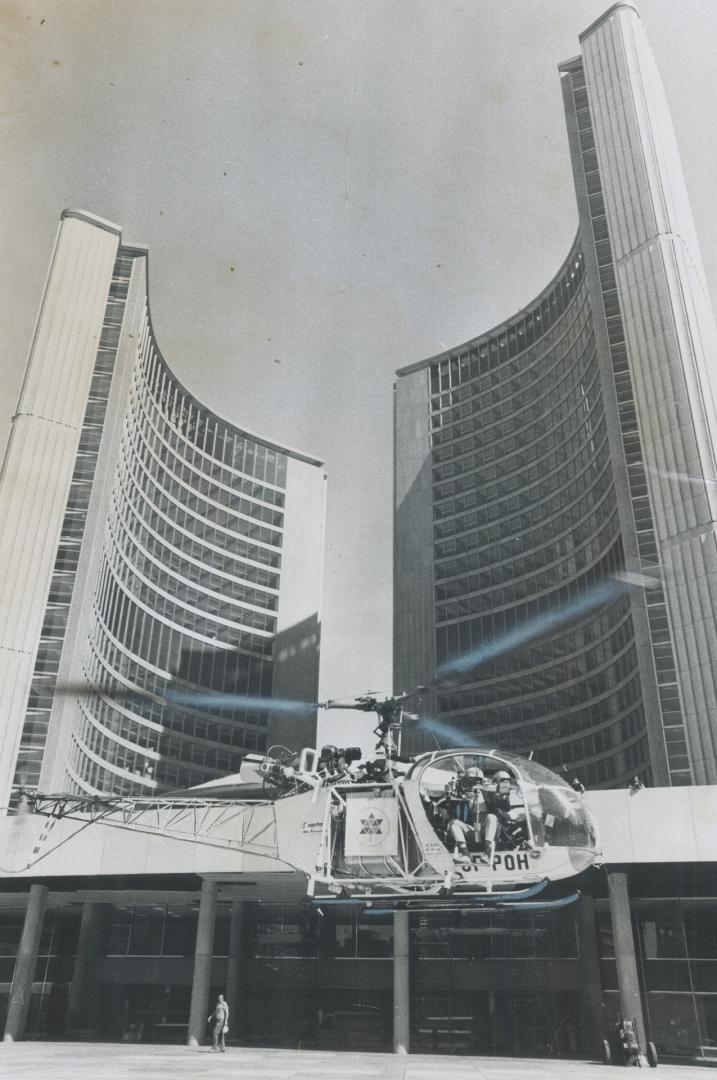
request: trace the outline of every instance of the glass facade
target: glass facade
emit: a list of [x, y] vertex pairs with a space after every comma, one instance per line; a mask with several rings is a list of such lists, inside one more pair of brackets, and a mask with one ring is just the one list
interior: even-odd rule
[[[91, 691], [78, 700], [67, 767], [68, 788], [75, 792], [108, 791], [122, 795], [187, 786], [238, 770], [244, 752], [265, 750], [268, 720], [265, 709], [166, 705], [156, 698], [169, 689], [271, 698], [281, 567], [287, 470], [287, 455], [214, 417], [180, 386], [157, 350], [147, 314], [144, 321], [126, 409], [84, 669]], [[118, 700], [107, 691], [118, 687], [137, 688], [143, 695]]]
[[490, 333], [431, 361], [428, 369], [432, 483], [435, 648], [438, 671], [458, 658], [476, 656], [476, 662], [451, 689], [437, 692], [438, 718], [473, 739], [526, 755], [531, 751], [550, 768], [566, 767], [590, 785], [608, 785], [639, 772], [650, 778], [643, 707], [629, 597], [618, 589], [601, 603], [599, 590], [622, 568], [624, 559], [596, 351], [595, 332], [582, 252], [577, 242], [553, 284], [526, 310]]
[[[410, 915], [410, 1043], [412, 1052], [505, 1055], [523, 1057], [593, 1057], [620, 1015], [612, 920], [607, 899], [594, 901], [595, 922], [581, 915], [578, 904], [551, 911], [465, 911]], [[393, 1003], [393, 918], [357, 908], [321, 909], [306, 904], [244, 901], [239, 908], [225, 898], [216, 908], [210, 996], [230, 992], [235, 1012], [229, 1041], [235, 1045], [376, 1051], [391, 1051]], [[92, 935], [85, 934], [86, 910], [76, 897], [56, 893], [44, 917], [27, 1026], [27, 1037], [65, 1037], [80, 1017], [84, 1037], [130, 1042], [184, 1042], [187, 1032], [200, 892], [137, 893], [137, 902], [111, 902], [87, 892], [85, 903], [93, 908]], [[648, 1038], [655, 1043], [661, 1060], [711, 1060], [717, 1056], [717, 899], [709, 867], [697, 895], [649, 897], [664, 886], [664, 873], [651, 871], [631, 897], [632, 923]], [[4, 1022], [25, 912], [6, 895], [0, 914], [0, 1024]], [[594, 957], [600, 968], [596, 988], [585, 985]]]
[[[649, 1036], [661, 1057], [690, 1058], [696, 1055], [712, 1058], [717, 1057], [717, 909], [714, 897], [640, 899], [633, 903], [633, 929]], [[612, 932], [609, 911], [601, 910], [598, 914], [601, 966], [605, 1001], [609, 1015], [608, 1021], [615, 1021], [619, 1013], [619, 1000]]]
[[575, 997], [570, 988], [574, 983], [580, 950], [574, 911], [549, 913], [499, 914], [461, 912], [440, 917], [427, 915], [418, 917], [412, 931], [414, 992], [412, 1024], [412, 1047], [423, 1052], [506, 1054], [518, 1056], [569, 1056], [577, 1054], [578, 1022]]

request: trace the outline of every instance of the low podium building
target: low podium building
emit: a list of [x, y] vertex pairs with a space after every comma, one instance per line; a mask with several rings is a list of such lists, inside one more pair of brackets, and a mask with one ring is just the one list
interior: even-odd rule
[[717, 1061], [717, 787], [589, 792], [606, 862], [564, 885], [564, 891], [581, 890], [577, 901], [559, 910], [470, 911], [376, 914], [362, 904], [317, 907], [306, 899], [306, 879], [274, 856], [281, 844], [271, 806], [231, 807], [237, 843], [220, 847], [196, 810], [158, 820], [158, 811], [128, 812], [124, 822], [24, 814], [0, 819], [0, 1013], [6, 1038], [84, 1038], [146, 1042], [203, 1042], [210, 1004], [221, 991], [234, 1011], [229, 1044], [371, 1050], [596, 1058], [619, 1016], [636, 1017], [643, 1041], [653, 1040], [660, 1056], [682, 1061]]

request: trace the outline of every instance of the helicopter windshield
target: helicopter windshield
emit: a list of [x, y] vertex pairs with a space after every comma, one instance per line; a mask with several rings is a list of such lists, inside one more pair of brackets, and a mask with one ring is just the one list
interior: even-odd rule
[[491, 858], [493, 851], [547, 847], [594, 848], [596, 844], [595, 832], [589, 813], [577, 793], [562, 779], [538, 763], [506, 753], [501, 755], [460, 751], [434, 755], [417, 763], [420, 796], [427, 815], [435, 831], [450, 851]]
[[592, 820], [582, 800], [567, 782], [545, 767], [531, 760], [521, 760], [520, 767], [532, 831], [538, 843], [544, 845], [578, 848], [595, 848], [596, 836]]

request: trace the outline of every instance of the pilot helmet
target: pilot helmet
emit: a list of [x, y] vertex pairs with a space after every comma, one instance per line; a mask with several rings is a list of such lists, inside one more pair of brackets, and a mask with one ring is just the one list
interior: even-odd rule
[[481, 783], [484, 779], [484, 774], [481, 768], [475, 766], [467, 769], [465, 774], [466, 778], [470, 780], [474, 783]]
[[504, 770], [500, 770], [494, 774], [493, 778], [495, 783], [496, 789], [500, 790], [501, 786], [507, 783], [510, 788], [511, 780], [510, 774]]

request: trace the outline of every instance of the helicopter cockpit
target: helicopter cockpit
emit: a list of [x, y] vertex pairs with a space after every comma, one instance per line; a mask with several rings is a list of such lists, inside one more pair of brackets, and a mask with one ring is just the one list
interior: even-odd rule
[[[462, 750], [430, 753], [422, 756], [409, 771], [407, 781], [416, 780], [424, 811], [435, 832], [456, 863], [467, 868], [483, 863], [492, 867], [496, 862], [510, 865], [518, 860], [503, 853], [524, 852], [535, 856], [546, 848], [564, 848], [572, 850], [575, 861], [580, 861], [580, 852], [592, 854], [597, 846], [593, 822], [578, 794], [562, 779], [538, 763], [506, 752]], [[527, 863], [527, 855], [519, 863]]]

